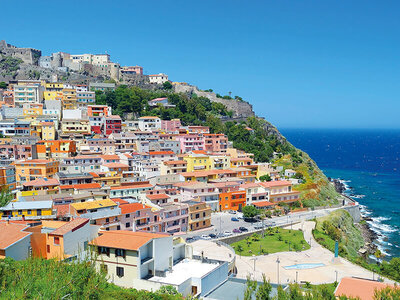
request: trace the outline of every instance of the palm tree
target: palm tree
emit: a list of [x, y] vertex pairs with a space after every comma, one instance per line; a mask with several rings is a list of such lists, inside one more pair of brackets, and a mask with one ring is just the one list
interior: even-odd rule
[[238, 251], [241, 257], [241, 253], [242, 253], [244, 249], [243, 249], [242, 245], [239, 244], [236, 248], [237, 252]]

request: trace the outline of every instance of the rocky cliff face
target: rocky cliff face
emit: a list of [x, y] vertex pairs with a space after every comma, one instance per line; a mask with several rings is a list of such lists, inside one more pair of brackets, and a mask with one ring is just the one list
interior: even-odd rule
[[268, 135], [276, 136], [280, 142], [285, 142], [286, 138], [277, 130], [277, 128], [263, 118], [257, 117], [253, 110], [252, 105], [247, 102], [243, 101], [224, 99], [217, 97], [215, 93], [211, 92], [205, 92], [198, 89], [197, 87], [189, 85], [175, 85], [174, 88], [176, 93], [182, 93], [186, 94], [190, 97], [194, 94], [210, 99], [212, 102], [216, 102], [224, 104], [227, 108], [229, 110], [233, 111], [233, 118], [227, 118], [222, 120], [223, 122], [234, 121], [238, 122], [245, 121], [250, 117], [256, 117], [262, 120], [264, 124], [263, 126]]
[[233, 111], [234, 115], [232, 116], [235, 118], [241, 118], [245, 119], [252, 116], [256, 116], [253, 110], [252, 105], [244, 101], [233, 100], [218, 98], [214, 92], [208, 92], [200, 91], [197, 87], [189, 85], [176, 85], [174, 88], [176, 93], [182, 93], [186, 94], [190, 97], [194, 94], [200, 97], [200, 96], [205, 97], [209, 99], [213, 102], [223, 103], [228, 109]]

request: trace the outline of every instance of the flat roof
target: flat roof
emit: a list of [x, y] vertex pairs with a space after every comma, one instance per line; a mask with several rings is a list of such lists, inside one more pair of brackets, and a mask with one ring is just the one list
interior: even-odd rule
[[53, 204], [53, 201], [25, 201], [21, 202], [12, 202], [5, 206], [0, 208], [1, 211], [16, 210], [35, 209], [51, 209]]
[[[189, 259], [186, 258], [172, 267], [172, 271], [166, 273], [166, 277], [161, 277], [155, 276], [148, 280], [150, 281], [157, 282], [166, 284], [179, 285], [188, 279], [193, 277], [197, 278], [201, 278], [221, 265], [217, 263], [203, 263], [199, 260]], [[233, 298], [225, 298], [228, 299], [235, 299]]]

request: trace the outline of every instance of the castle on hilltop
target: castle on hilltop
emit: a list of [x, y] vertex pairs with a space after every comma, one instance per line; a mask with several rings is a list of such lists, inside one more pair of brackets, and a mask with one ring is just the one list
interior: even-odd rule
[[2, 54], [6, 56], [11, 56], [11, 57], [20, 59], [25, 63], [34, 65], [38, 65], [40, 57], [41, 57], [41, 51], [36, 49], [30, 48], [19, 48], [10, 44], [7, 44], [5, 40], [0, 40], [0, 54]]

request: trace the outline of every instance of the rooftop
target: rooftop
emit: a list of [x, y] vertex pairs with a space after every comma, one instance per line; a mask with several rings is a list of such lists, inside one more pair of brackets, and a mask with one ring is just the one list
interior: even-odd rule
[[155, 238], [159, 238], [168, 237], [168, 234], [159, 234], [143, 232], [123, 231], [113, 231], [101, 231], [100, 236], [93, 240], [90, 244], [99, 246], [137, 251], [141, 247], [150, 241]]
[[72, 232], [80, 228], [88, 223], [89, 223], [89, 219], [81, 218], [77, 218], [67, 223], [50, 233], [52, 235], [57, 235], [62, 236], [69, 232]]
[[113, 207], [118, 205], [113, 201], [109, 199], [105, 199], [104, 200], [100, 200], [85, 202], [81, 202], [69, 204], [75, 209], [78, 210], [102, 208]]
[[382, 289], [392, 285], [387, 284], [380, 282], [366, 279], [345, 277], [340, 282], [335, 291], [335, 296], [339, 297], [344, 296], [355, 298], [362, 300], [369, 300], [374, 298], [374, 294], [375, 290]]
[[23, 230], [28, 227], [28, 226], [24, 224], [20, 224], [4, 222], [0, 222], [0, 249], [5, 250], [5, 249], [31, 234], [30, 232], [24, 232]]
[[18, 210], [35, 209], [51, 209], [53, 204], [53, 201], [25, 201], [23, 202], [12, 202], [7, 205], [3, 207], [0, 207], [0, 211]]
[[148, 280], [150, 281], [164, 283], [164, 284], [179, 285], [185, 281], [190, 278], [201, 278], [203, 277], [218, 267], [220, 265], [217, 263], [203, 263], [199, 260], [189, 259], [185, 259], [172, 267], [172, 271], [166, 273], [166, 277], [161, 277], [155, 276]]

